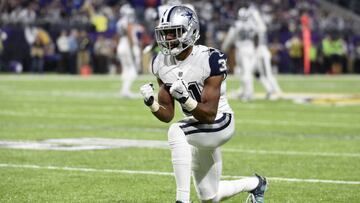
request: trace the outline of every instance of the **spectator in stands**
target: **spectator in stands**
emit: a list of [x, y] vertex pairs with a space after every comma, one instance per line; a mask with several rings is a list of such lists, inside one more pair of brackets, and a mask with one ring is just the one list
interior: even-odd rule
[[299, 35], [301, 34], [294, 34], [285, 44], [286, 47], [289, 51], [289, 55], [291, 59], [291, 65], [290, 69], [291, 73], [293, 73], [298, 74], [303, 72], [303, 43], [301, 38]]
[[[86, 29], [93, 28], [94, 33], [88, 33], [91, 35], [100, 32], [105, 32], [107, 36], [113, 37], [116, 30], [117, 12], [124, 1], [108, 0], [98, 0], [94, 1], [84, 0], [64, 1], [66, 0], [45, 0], [37, 1], [33, 0], [29, 1], [23, 0], [0, 1], [0, 21], [2, 24], [1, 28], [11, 34], [7, 42], [4, 47], [3, 60], [7, 65], [11, 60], [15, 60], [23, 64], [24, 71], [28, 71], [31, 66], [30, 61], [29, 48], [35, 41], [36, 31], [35, 27], [29, 25], [37, 25], [45, 23], [47, 31], [52, 39], [57, 39], [62, 29]], [[309, 9], [311, 27], [314, 38], [319, 42], [319, 48], [322, 44], [321, 40], [325, 37], [324, 33], [336, 31], [350, 39], [360, 35], [355, 33], [358, 27], [355, 20], [347, 17], [340, 13], [336, 12], [330, 12], [325, 9], [320, 8], [320, 4], [313, 0], [303, 0], [299, 1], [291, 0], [258, 0], [250, 2], [258, 5], [268, 27], [269, 39], [272, 39], [275, 35], [279, 36], [279, 40], [282, 44], [294, 33], [299, 29], [299, 11], [305, 9]], [[200, 22], [200, 26], [206, 25], [201, 30], [206, 32], [200, 40], [205, 42], [209, 46], [219, 48], [222, 42], [230, 24], [235, 20], [236, 16], [234, 12], [239, 8], [244, 0], [239, 1], [229, 0], [216, 1], [212, 0], [201, 0], [195, 1], [183, 0], [183, 3], [191, 2], [195, 7], [204, 22]], [[290, 48], [281, 53], [278, 58], [279, 70], [285, 73], [289, 66], [287, 51], [291, 52]], [[131, 2], [140, 9], [157, 8], [162, 1], [157, 1]], [[70, 45], [70, 55], [75, 64], [69, 66], [72, 73], [77, 73], [76, 66], [77, 43], [72, 42]], [[358, 0], [352, 0], [353, 4], [347, 3], [346, 7], [356, 11], [356, 7]], [[48, 63], [47, 51], [45, 51], [45, 61], [44, 68], [53, 66]], [[141, 10], [135, 10], [136, 17], [143, 17], [144, 13], [138, 12]], [[24, 42], [24, 27], [27, 27], [25, 33], [28, 44]], [[146, 23], [146, 19], [138, 18], [140, 23]], [[71, 34], [69, 38], [78, 38]], [[45, 50], [52, 47], [52, 42]], [[292, 72], [299, 71], [293, 67]], [[348, 57], [349, 53], [345, 53], [345, 57]], [[148, 29], [147, 33], [151, 33]]]
[[32, 45], [35, 41], [38, 35], [38, 30], [37, 26], [36, 26], [32, 24], [31, 24], [27, 26], [25, 26], [24, 32], [25, 38], [29, 46], [33, 46]]
[[310, 49], [310, 57], [311, 69], [311, 73], [321, 73], [321, 69], [319, 61], [319, 51], [320, 51], [317, 43], [313, 42], [312, 43]]
[[69, 70], [70, 64], [70, 45], [68, 33], [66, 30], [62, 30], [61, 33], [56, 42], [57, 46], [60, 56], [60, 58], [57, 72], [61, 73], [70, 72]]
[[87, 33], [85, 30], [81, 30], [79, 33], [78, 44], [79, 47], [77, 55], [77, 73], [81, 73], [81, 69], [84, 68], [89, 68], [90, 62], [90, 54], [89, 50], [91, 45], [91, 43], [87, 35]]
[[326, 36], [322, 41], [322, 47], [323, 57], [324, 63], [323, 63], [326, 73], [347, 73], [347, 64], [346, 60], [347, 46], [343, 38], [336, 33], [332, 33], [332, 34]]
[[2, 29], [0, 29], [0, 71], [4, 69], [5, 68], [4, 65], [5, 67], [3, 60], [4, 45], [3, 42], [7, 39], [7, 35], [5, 31], [4, 33]]
[[25, 7], [21, 9], [19, 13], [17, 14], [16, 18], [18, 18], [19, 22], [23, 23], [24, 24], [31, 24], [35, 22], [37, 16], [36, 15], [35, 8], [36, 10], [37, 5], [36, 1], [30, 2], [32, 1], [25, 1]]
[[356, 44], [355, 42], [355, 48], [354, 53], [355, 51], [354, 64], [354, 69], [353, 67], [354, 72], [359, 74], [360, 72], [360, 40], [357, 40]]
[[32, 45], [30, 51], [31, 61], [32, 63], [31, 72], [38, 73], [43, 73], [44, 64], [45, 48], [45, 47], [39, 35], [38, 35], [35, 40], [35, 41]]
[[284, 45], [281, 43], [278, 36], [277, 36], [273, 38], [273, 39], [269, 44], [269, 49], [271, 53], [271, 60], [274, 70], [279, 71], [279, 68], [281, 60], [281, 51], [282, 53], [285, 49]]
[[70, 73], [75, 74], [77, 73], [77, 65], [76, 67], [77, 62], [78, 46], [79, 48], [78, 39], [78, 30], [76, 29], [72, 29], [70, 33], [68, 41], [69, 45], [69, 55], [70, 53], [69, 69]]
[[103, 13], [100, 6], [95, 7], [89, 2], [91, 1], [87, 1], [84, 5], [84, 9], [86, 9], [90, 17], [90, 20], [92, 24], [95, 28], [96, 32], [105, 32], [108, 28], [108, 19]]
[[109, 71], [109, 60], [112, 55], [113, 51], [113, 49], [111, 49], [112, 45], [111, 46], [112, 42], [108, 39], [106, 39], [103, 35], [99, 35], [94, 45], [94, 72], [97, 73], [108, 73]]

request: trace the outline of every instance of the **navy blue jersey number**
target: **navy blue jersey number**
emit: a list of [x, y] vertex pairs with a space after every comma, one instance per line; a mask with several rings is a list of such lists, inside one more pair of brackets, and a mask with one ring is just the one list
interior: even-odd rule
[[216, 49], [209, 49], [209, 55], [210, 53], [209, 60], [209, 65], [211, 70], [210, 75], [211, 76], [213, 76], [227, 74], [227, 56], [223, 53]]
[[201, 102], [201, 92], [199, 87], [197, 83], [195, 82], [190, 82], [188, 86], [188, 89], [193, 99], [194, 98], [197, 102]]

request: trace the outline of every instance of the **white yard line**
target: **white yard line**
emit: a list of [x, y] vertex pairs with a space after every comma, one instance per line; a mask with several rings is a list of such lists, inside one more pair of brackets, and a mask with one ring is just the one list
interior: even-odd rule
[[[72, 167], [64, 166], [66, 167], [54, 166], [50, 166], [30, 165], [12, 164], [4, 163], [0, 163], [0, 168], [17, 168], [26, 169], [49, 170], [71, 171], [86, 172], [91, 172], [108, 173], [131, 174], [150, 175], [169, 176], [173, 176], [173, 173], [169, 172], [149, 171], [122, 170], [112, 169], [106, 169], [84, 168]], [[279, 177], [267, 177], [268, 180], [278, 181], [285, 182], [293, 182], [316, 183], [320, 183], [337, 184], [360, 185], [360, 181], [354, 181], [334, 180], [312, 179], [289, 178]], [[230, 179], [236, 179], [243, 178], [246, 176], [232, 176], [224, 175], [223, 178]]]
[[273, 155], [277, 155], [304, 156], [313, 156], [332, 157], [360, 157], [360, 153], [343, 153], [323, 152], [309, 152], [293, 151], [273, 150], [255, 150], [241, 149], [223, 148], [222, 151], [225, 152], [236, 152], [241, 153], [260, 154], [269, 155], [269, 154]]
[[327, 122], [313, 122], [295, 121], [275, 120], [271, 121], [269, 120], [249, 119], [236, 119], [236, 123], [242, 124], [246, 123], [251, 124], [263, 125], [282, 126], [302, 126], [307, 127], [311, 126], [322, 127], [341, 128], [360, 128], [360, 125], [350, 124], [348, 122], [346, 123], [339, 123], [331, 122], [333, 123]]
[[[18, 149], [37, 150], [46, 150], [69, 151], [95, 150], [108, 149], [125, 148], [132, 147], [145, 148], [168, 149], [168, 145], [167, 141], [161, 140], [148, 140], [128, 139], [106, 138], [65, 138], [61, 139], [49, 139], [40, 141], [20, 140], [0, 140], [0, 148]], [[310, 156], [333, 157], [360, 158], [360, 153], [330, 152], [322, 152], [300, 151], [272, 150], [256, 150], [236, 148], [222, 148], [222, 151], [226, 153], [239, 153], [256, 154], [269, 155], [292, 156]]]

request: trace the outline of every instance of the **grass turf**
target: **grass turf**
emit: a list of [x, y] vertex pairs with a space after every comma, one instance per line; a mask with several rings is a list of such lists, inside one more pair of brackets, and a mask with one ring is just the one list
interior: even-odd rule
[[[344, 181], [360, 181], [360, 105], [347, 106], [298, 104], [288, 100], [269, 101], [265, 100], [257, 100], [246, 103], [235, 100], [230, 100], [236, 119], [236, 133], [232, 140], [223, 146], [223, 174], [230, 176], [248, 176], [257, 172], [270, 178], [270, 188], [266, 195], [266, 202], [357, 202], [360, 197], [360, 184], [353, 184], [294, 182], [274, 180], [270, 177]], [[82, 138], [86, 137], [155, 140], [166, 140], [167, 124], [157, 121], [143, 104], [141, 99], [132, 100], [120, 99], [117, 95], [120, 84], [118, 77], [108, 76], [94, 76], [86, 78], [75, 76], [41, 75], [0, 75], [0, 140], [8, 140], [39, 141], [54, 138]], [[119, 173], [108, 172], [104, 169], [142, 171], [171, 172], [170, 153], [168, 149], [129, 148], [77, 151], [23, 150], [19, 149], [0, 148], [0, 196], [0, 202], [150, 202], [174, 202], [175, 188], [174, 178], [170, 176]], [[279, 82], [285, 93], [318, 93], [360, 95], [360, 76], [348, 76], [279, 76]], [[133, 90], [137, 91], [141, 84], [150, 81], [155, 82], [154, 77], [142, 76], [134, 83]], [[234, 75], [228, 78], [228, 92], [237, 88], [239, 83]], [[247, 194], [241, 194], [225, 202], [243, 202]], [[94, 172], [86, 171], [66, 170], [62, 167], [98, 169]], [[11, 167], [5, 164], [15, 164], [19, 166], [34, 165], [44, 168]], [[192, 186], [192, 200], [198, 202], [196, 195]], [[262, 88], [256, 83], [256, 92], [263, 92]], [[178, 111], [175, 120], [182, 118]], [[61, 167], [50, 170], [48, 166]]]

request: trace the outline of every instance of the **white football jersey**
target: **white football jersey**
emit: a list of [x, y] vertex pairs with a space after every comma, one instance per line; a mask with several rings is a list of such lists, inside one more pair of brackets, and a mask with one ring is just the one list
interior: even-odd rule
[[[171, 87], [172, 83], [179, 79], [179, 72], [181, 72], [181, 77], [188, 85], [188, 89], [191, 97], [201, 103], [201, 94], [204, 87], [205, 80], [211, 76], [222, 75], [226, 78], [227, 70], [226, 59], [227, 61], [226, 55], [220, 52], [219, 50], [201, 45], [194, 45], [192, 52], [184, 61], [177, 61], [174, 56], [165, 55], [160, 52], [157, 56], [155, 56], [152, 62], [152, 73], [165, 84], [167, 88]], [[225, 94], [226, 92], [226, 83], [224, 79], [221, 85], [221, 93], [217, 113], [234, 113], [229, 105]], [[182, 108], [185, 115], [190, 116], [192, 115], [183, 108]]]

